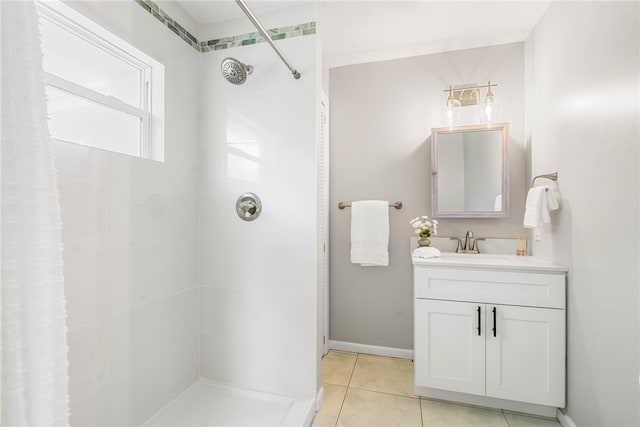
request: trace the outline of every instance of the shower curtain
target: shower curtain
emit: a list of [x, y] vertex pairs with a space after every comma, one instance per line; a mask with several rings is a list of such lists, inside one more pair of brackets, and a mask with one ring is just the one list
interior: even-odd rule
[[66, 332], [66, 314], [63, 285], [60, 211], [52, 149], [46, 121], [46, 107], [37, 15], [34, 2], [30, 1], [1, 1], [1, 128], [1, 194], [1, 339], [2, 397], [1, 420], [3, 426], [68, 425], [69, 414], [68, 371]]

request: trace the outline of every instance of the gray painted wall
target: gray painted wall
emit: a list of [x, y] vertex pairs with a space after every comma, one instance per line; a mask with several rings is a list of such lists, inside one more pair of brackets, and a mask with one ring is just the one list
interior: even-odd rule
[[[511, 144], [510, 156], [511, 170], [511, 217], [503, 219], [441, 219], [439, 229], [440, 236], [463, 236], [467, 229], [472, 229], [478, 237], [512, 237], [521, 230], [526, 186], [525, 179], [524, 108], [524, 43], [511, 44], [336, 68], [330, 71], [330, 324], [329, 338], [333, 340], [406, 349], [413, 349], [412, 269], [409, 251], [409, 239], [413, 233], [408, 220], [419, 215], [430, 215], [430, 140], [431, 128], [443, 126], [442, 111], [446, 98], [442, 90], [452, 84], [497, 82], [499, 86], [493, 91], [501, 105], [500, 121], [510, 122]], [[400, 200], [405, 204], [402, 210], [390, 209], [390, 263], [388, 267], [362, 267], [350, 263], [350, 209], [338, 210], [337, 202], [364, 199]]]
[[535, 174], [558, 169], [561, 207], [552, 217], [552, 226], [543, 229], [542, 240], [534, 245], [534, 254], [568, 266], [568, 414], [578, 426], [640, 426], [638, 380], [639, 270], [639, 138], [639, 2], [595, 2], [591, 3], [553, 2], [526, 42], [527, 60], [527, 134], [531, 147], [531, 171]]

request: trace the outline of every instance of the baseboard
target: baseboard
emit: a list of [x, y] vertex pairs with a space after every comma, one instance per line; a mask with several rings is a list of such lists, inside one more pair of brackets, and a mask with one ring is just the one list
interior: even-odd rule
[[557, 414], [557, 418], [560, 423], [563, 427], [577, 427], [577, 426], [573, 420], [565, 413], [560, 409], [558, 409]]
[[320, 411], [321, 408], [324, 402], [324, 389], [325, 388], [321, 387], [317, 394], [316, 401], [316, 412]]
[[350, 352], [362, 353], [374, 355], [413, 360], [413, 350], [370, 345], [355, 343], [341, 341], [329, 340], [328, 343], [328, 348], [331, 349]]
[[416, 386], [414, 388], [415, 395], [427, 398], [461, 403], [471, 405], [499, 409], [551, 418], [555, 418], [557, 413], [557, 408], [549, 406], [514, 401], [470, 394], [430, 388], [426, 387]]

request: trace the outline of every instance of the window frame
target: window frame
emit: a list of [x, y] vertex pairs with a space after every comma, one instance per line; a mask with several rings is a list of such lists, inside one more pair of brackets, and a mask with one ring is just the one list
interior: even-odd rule
[[[84, 99], [141, 119], [141, 134], [139, 138], [138, 157], [164, 161], [164, 66], [159, 62], [73, 9], [56, 0], [39, 0], [36, 2], [40, 19], [44, 19], [81, 39], [139, 71], [140, 79], [140, 108], [109, 95], [105, 95], [74, 82], [45, 71], [45, 84]], [[97, 147], [81, 143], [79, 144], [122, 154], [127, 154], [103, 147]], [[58, 138], [52, 137], [57, 140], [64, 141]]]

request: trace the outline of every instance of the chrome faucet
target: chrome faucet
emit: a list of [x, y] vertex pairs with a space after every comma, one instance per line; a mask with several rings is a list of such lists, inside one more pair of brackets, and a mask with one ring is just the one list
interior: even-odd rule
[[477, 244], [478, 240], [485, 240], [483, 239], [479, 239], [475, 238], [473, 232], [470, 230], [468, 230], [465, 236], [464, 243], [461, 238], [450, 238], [453, 240], [457, 240], [458, 245], [457, 246], [456, 253], [479, 254], [479, 249]]

